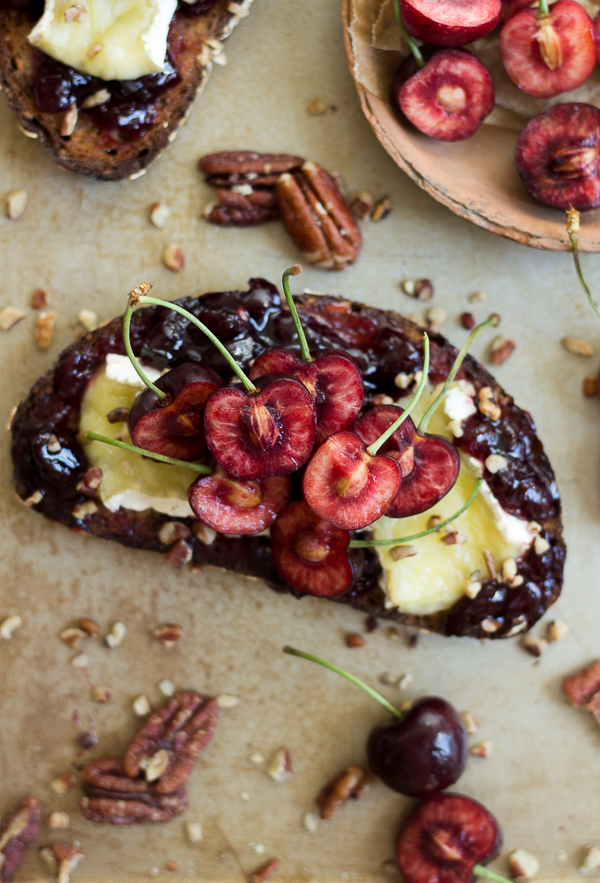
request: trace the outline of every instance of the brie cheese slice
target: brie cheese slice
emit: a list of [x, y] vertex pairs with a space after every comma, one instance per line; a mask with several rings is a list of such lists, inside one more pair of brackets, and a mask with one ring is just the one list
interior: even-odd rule
[[177, 0], [45, 0], [44, 13], [29, 35], [29, 42], [45, 53], [63, 63], [87, 74], [106, 80], [128, 80], [163, 71], [165, 66], [169, 27], [177, 5]]

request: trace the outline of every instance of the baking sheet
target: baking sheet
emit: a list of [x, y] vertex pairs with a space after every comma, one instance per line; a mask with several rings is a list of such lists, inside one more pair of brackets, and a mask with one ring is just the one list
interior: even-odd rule
[[[558, 477], [564, 503], [568, 555], [564, 596], [550, 613], [569, 623], [571, 633], [537, 662], [512, 641], [485, 644], [424, 634], [413, 651], [381, 626], [358, 651], [345, 648], [344, 634], [363, 629], [363, 617], [339, 605], [277, 596], [262, 585], [220, 572], [178, 573], [161, 557], [72, 534], [14, 501], [7, 438], [0, 450], [0, 618], [18, 612], [24, 623], [11, 642], [0, 642], [0, 811], [3, 815], [25, 793], [40, 796], [46, 818], [55, 808], [69, 811], [73, 827], [64, 833], [43, 827], [40, 842], [78, 838], [87, 857], [72, 875], [75, 883], [166, 878], [196, 881], [238, 881], [268, 857], [280, 857], [280, 881], [390, 880], [380, 865], [393, 854], [394, 833], [411, 802], [378, 784], [312, 835], [300, 823], [325, 781], [343, 766], [364, 760], [364, 742], [371, 725], [386, 716], [369, 698], [334, 675], [280, 653], [285, 642], [322, 654], [372, 682], [384, 671], [415, 676], [407, 691], [381, 688], [394, 701], [436, 692], [475, 714], [482, 726], [474, 741], [491, 739], [495, 751], [489, 759], [471, 758], [457, 788], [482, 801], [500, 820], [506, 845], [493, 867], [506, 872], [506, 854], [520, 846], [539, 856], [542, 880], [575, 880], [583, 846], [600, 842], [600, 732], [590, 717], [570, 709], [560, 695], [560, 678], [600, 655], [598, 640], [600, 549], [598, 401], [583, 399], [580, 383], [599, 363], [564, 353], [558, 341], [566, 334], [585, 338], [600, 350], [600, 326], [580, 292], [567, 254], [539, 253], [497, 238], [454, 216], [413, 185], [385, 154], [363, 118], [344, 59], [339, 4], [333, 0], [258, 0], [227, 44], [228, 65], [213, 76], [178, 139], [144, 177], [132, 183], [96, 183], [59, 171], [42, 149], [19, 132], [4, 101], [0, 99], [0, 195], [24, 187], [31, 197], [26, 215], [17, 223], [0, 218], [1, 305], [27, 307], [34, 287], [48, 287], [59, 322], [50, 352], [39, 351], [32, 342], [33, 313], [0, 339], [2, 418], [80, 330], [75, 317], [81, 308], [95, 309], [103, 321], [123, 310], [127, 291], [143, 279], [166, 297], [244, 286], [251, 275], [274, 280], [299, 257], [279, 224], [239, 231], [214, 228], [199, 219], [203, 206], [214, 197], [196, 171], [197, 158], [210, 151], [239, 148], [299, 153], [341, 171], [351, 193], [361, 189], [392, 198], [393, 213], [380, 224], [366, 223], [364, 252], [356, 266], [339, 275], [307, 269], [295, 284], [413, 313], [419, 308], [397, 286], [401, 279], [428, 276], [437, 288], [434, 303], [449, 312], [445, 332], [457, 344], [466, 336], [456, 319], [467, 308], [481, 318], [493, 309], [503, 314], [502, 332], [517, 342], [517, 351], [495, 374], [521, 405], [532, 411]], [[162, 700], [155, 684], [166, 676], [178, 686], [240, 696], [240, 706], [222, 713], [215, 740], [201, 757], [189, 781], [190, 810], [168, 825], [122, 829], [88, 823], [78, 813], [79, 790], [58, 798], [48, 788], [51, 779], [89, 758], [122, 751], [139, 723], [131, 711], [132, 698], [145, 692], [157, 706]], [[105, 630], [117, 618], [129, 626], [123, 646], [111, 652], [97, 641], [86, 644], [92, 682], [113, 690], [107, 706], [93, 705], [84, 676], [68, 663], [73, 654], [57, 637], [61, 629], [83, 615], [95, 618]], [[266, 755], [284, 743], [291, 749], [294, 775], [277, 785], [247, 759], [255, 749]], [[100, 745], [79, 757], [72, 714], [95, 718]], [[168, 652], [150, 637], [150, 628], [164, 620], [182, 623], [183, 642]], [[161, 267], [160, 252], [168, 242], [179, 242], [188, 262], [178, 276]], [[149, 225], [146, 211], [154, 201], [166, 201], [173, 213], [163, 231]], [[43, 865], [32, 850], [16, 881], [48, 879]], [[185, 821], [202, 821], [205, 839], [195, 847], [183, 839]], [[600, 293], [599, 259], [583, 257], [591, 287]], [[304, 106], [317, 97], [337, 110], [312, 118]], [[468, 303], [467, 294], [486, 291], [485, 303]], [[177, 873], [164, 870], [169, 859], [182, 863]]]

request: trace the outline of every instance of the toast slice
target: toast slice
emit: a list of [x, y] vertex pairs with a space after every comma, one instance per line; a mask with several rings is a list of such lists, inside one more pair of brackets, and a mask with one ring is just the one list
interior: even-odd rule
[[222, 42], [249, 10], [252, 0], [220, 0], [205, 14], [187, 17], [176, 12], [169, 33], [169, 50], [180, 76], [179, 82], [156, 99], [156, 119], [142, 136], [130, 141], [120, 140], [99, 129], [85, 113], [78, 113], [76, 125], [71, 134], [64, 134], [65, 112], [41, 113], [36, 106], [31, 86], [42, 54], [26, 41], [32, 26], [32, 18], [23, 12], [0, 9], [0, 84], [24, 134], [39, 139], [61, 168], [104, 180], [115, 180], [138, 177], [168, 147], [185, 121], [197, 96], [205, 85]]
[[[13, 441], [12, 452], [18, 496], [31, 507], [73, 529], [134, 547], [163, 553], [179, 565], [189, 558], [193, 566], [212, 565], [264, 580], [275, 590], [301, 596], [281, 579], [272, 562], [269, 535], [235, 536], [219, 534], [207, 537], [202, 525], [190, 518], [178, 518], [170, 540], [185, 536], [184, 544], [166, 545], [164, 525], [173, 519], [152, 509], [138, 512], [123, 508], [111, 512], [98, 497], [92, 500], [82, 490], [82, 481], [91, 463], [77, 440], [84, 393], [111, 353], [124, 354], [120, 317], [69, 346], [16, 410], [12, 425]], [[503, 575], [483, 577], [477, 597], [463, 596], [446, 609], [426, 614], [407, 613], [389, 604], [381, 584], [382, 566], [375, 550], [368, 548], [360, 575], [345, 593], [332, 599], [378, 617], [437, 632], [481, 638], [505, 637], [530, 628], [556, 599], [561, 591], [565, 552], [562, 534], [560, 502], [554, 476], [530, 416], [519, 408], [481, 365], [468, 356], [458, 376], [475, 387], [474, 401], [486, 401], [478, 393], [484, 388], [500, 407], [501, 417], [487, 415], [483, 406], [462, 422], [463, 436], [454, 439], [457, 447], [483, 464], [491, 454], [501, 451], [512, 464], [510, 471], [483, 474], [498, 505], [535, 527], [540, 541], [532, 542], [517, 562], [520, 580], [507, 580]], [[411, 376], [422, 367], [422, 330], [401, 315], [333, 297], [304, 295], [296, 299], [311, 350], [342, 349], [354, 356], [363, 373], [367, 402], [377, 395], [404, 396], [393, 381], [400, 374]], [[255, 278], [246, 292], [213, 293], [178, 301], [220, 336], [244, 369], [269, 346], [293, 346], [295, 338], [288, 311], [273, 284]], [[230, 371], [207, 339], [194, 327], [165, 308], [151, 306], [135, 312], [132, 325], [132, 344], [136, 355], [159, 371], [187, 361], [204, 361], [228, 380]], [[445, 379], [457, 352], [441, 335], [432, 332], [430, 380], [434, 385]], [[178, 559], [177, 546], [186, 553]]]

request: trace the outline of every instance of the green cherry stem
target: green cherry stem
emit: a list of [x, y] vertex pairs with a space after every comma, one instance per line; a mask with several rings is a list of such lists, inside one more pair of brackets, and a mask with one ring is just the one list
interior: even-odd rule
[[[123, 339], [127, 355], [130, 361], [140, 378], [147, 388], [151, 390], [157, 396], [158, 400], [163, 402], [169, 398], [167, 394], [151, 382], [143, 370], [132, 349], [130, 337], [130, 328], [133, 311], [133, 305], [130, 299], [128, 303], [123, 319]], [[149, 292], [152, 287], [149, 283], [142, 283], [136, 288], [141, 292]]]
[[133, 307], [138, 304], [150, 304], [163, 307], [177, 312], [198, 328], [201, 332], [205, 334], [226, 360], [245, 388], [248, 393], [257, 393], [258, 389], [246, 375], [233, 358], [226, 348], [210, 330], [191, 313], [175, 303], [148, 296], [141, 291], [143, 286], [139, 286], [129, 294], [130, 300], [129, 304]]
[[600, 308], [594, 299], [587, 283], [585, 279], [580, 265], [578, 247], [578, 238], [580, 227], [580, 213], [575, 209], [571, 207], [566, 211], [567, 223], [567, 232], [570, 240], [574, 263], [578, 278], [590, 304], [600, 319]]
[[313, 360], [311, 356], [305, 334], [290, 290], [289, 277], [299, 275], [302, 271], [301, 265], [295, 265], [283, 272], [282, 283], [285, 296], [295, 327], [299, 340], [302, 360], [306, 362], [312, 362]]
[[423, 416], [419, 424], [418, 429], [420, 433], [424, 432], [433, 414], [441, 402], [457, 374], [472, 343], [482, 330], [489, 327], [497, 327], [500, 321], [500, 316], [495, 313], [489, 316], [488, 319], [476, 326], [470, 333], [458, 354], [447, 377], [442, 389]]
[[484, 866], [477, 864], [472, 868], [472, 873], [477, 876], [488, 878], [496, 883], [510, 883], [506, 878], [491, 871]]
[[406, 408], [398, 419], [373, 443], [366, 449], [370, 455], [374, 456], [381, 447], [394, 433], [410, 415], [420, 398], [427, 382], [428, 378], [430, 359], [430, 347], [428, 334], [424, 334], [423, 345], [423, 364], [422, 375], [418, 386], [411, 400]]
[[478, 479], [469, 497], [460, 509], [451, 516], [433, 527], [412, 535], [392, 539], [378, 540], [351, 540], [349, 544], [349, 548], [366, 548], [374, 546], [393, 546], [408, 543], [436, 532], [442, 529], [449, 524], [454, 521], [465, 511], [470, 507], [478, 494], [484, 479]]
[[395, 718], [400, 719], [402, 716], [401, 712], [387, 700], [384, 696], [357, 677], [331, 663], [311, 654], [286, 645], [283, 649], [285, 653], [314, 662], [342, 676], [359, 687], [378, 702], [392, 714]]
[[90, 431], [78, 433], [77, 439], [79, 443], [83, 445], [90, 442], [95, 441], [114, 446], [121, 449], [146, 457], [165, 464], [183, 467], [187, 468], [199, 474], [209, 475], [213, 472], [212, 468], [206, 465], [179, 460], [138, 447], [131, 444]]
[[400, 30], [412, 53], [418, 66], [421, 69], [426, 65], [422, 54], [419, 48], [413, 39], [409, 35], [406, 30], [402, 21], [400, 11], [399, 0], [393, 0], [395, 16]]
[[537, 17], [540, 18], [549, 16], [549, 11], [548, 0], [539, 0], [538, 10]]

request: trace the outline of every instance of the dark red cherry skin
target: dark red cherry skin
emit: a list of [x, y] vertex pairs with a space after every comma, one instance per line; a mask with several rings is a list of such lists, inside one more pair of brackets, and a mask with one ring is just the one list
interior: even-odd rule
[[[402, 482], [398, 492], [385, 514], [389, 517], [401, 518], [419, 514], [435, 506], [453, 487], [458, 477], [460, 466], [460, 455], [452, 442], [440, 436], [419, 433], [410, 416], [379, 450], [398, 461], [402, 474]], [[397, 406], [379, 406], [363, 414], [354, 424], [353, 429], [369, 446], [403, 414], [403, 409]]]
[[299, 592], [322, 597], [334, 597], [342, 593], [352, 584], [354, 577], [352, 564], [346, 553], [351, 533], [335, 527], [319, 518], [309, 507], [304, 500], [297, 500], [285, 507], [273, 525], [271, 531], [273, 563], [280, 576], [291, 586]]
[[327, 351], [311, 362], [303, 361], [291, 351], [281, 348], [272, 348], [259, 356], [250, 369], [249, 376], [252, 381], [263, 374], [276, 373], [285, 373], [294, 376], [306, 386], [315, 401], [317, 425], [316, 434], [316, 445], [320, 444], [332, 434], [349, 428], [360, 412], [363, 403], [364, 393], [362, 375], [354, 359], [342, 351]]
[[385, 513], [400, 488], [401, 472], [397, 461], [387, 456], [369, 454], [363, 441], [356, 433], [345, 431], [333, 435], [316, 450], [306, 468], [302, 482], [303, 495], [310, 508], [322, 519], [343, 530], [359, 529], [372, 523]]
[[204, 431], [204, 411], [209, 398], [223, 384], [218, 375], [211, 369], [198, 364], [184, 364], [170, 370], [156, 381], [155, 386], [168, 395], [167, 400], [163, 404], [151, 389], [147, 388], [137, 397], [129, 413], [128, 420], [129, 431], [133, 444], [148, 450], [181, 460], [192, 461], [201, 456], [206, 450]]
[[212, 475], [199, 478], [191, 485], [188, 494], [189, 503], [195, 516], [202, 522], [219, 533], [249, 535], [259, 533], [269, 527], [289, 500], [291, 485], [289, 477], [283, 476], [273, 476], [260, 482], [236, 479], [217, 466]]
[[301, 382], [290, 376], [275, 374], [257, 378], [254, 382], [259, 391], [255, 394], [249, 394], [236, 382], [218, 390], [209, 401], [204, 416], [204, 423], [207, 445], [211, 453], [224, 470], [239, 479], [259, 481], [274, 475], [288, 475], [298, 470], [309, 458], [314, 446], [316, 426], [315, 406], [311, 395]]
[[500, 19], [500, 23], [503, 23], [514, 14], [523, 8], [538, 4], [533, 0], [501, 0], [502, 5]]
[[398, 89], [396, 101], [401, 112], [418, 130], [435, 139], [450, 142], [467, 139], [473, 135], [493, 108], [495, 97], [493, 83], [489, 72], [473, 54], [463, 49], [443, 49], [433, 55], [429, 61]]
[[419, 41], [445, 47], [455, 47], [464, 45], [483, 36], [492, 31], [499, 21], [501, 10], [501, 0], [401, 0], [401, 18], [408, 32]]
[[370, 768], [388, 787], [400, 793], [414, 797], [424, 797], [437, 793], [454, 784], [464, 771], [466, 760], [467, 736], [463, 722], [451, 704], [439, 697], [427, 696], [415, 703], [405, 717], [377, 727], [371, 732], [367, 744], [367, 752]]
[[527, 189], [534, 198], [547, 205], [565, 210], [571, 206], [579, 211], [600, 206], [600, 110], [588, 104], [568, 103], [556, 105], [533, 119], [527, 124], [518, 139], [515, 151], [517, 166]]
[[596, 47], [596, 61], [600, 66], [600, 12], [595, 16], [593, 25], [594, 27], [594, 35]]
[[576, 88], [588, 79], [596, 64], [596, 51], [593, 22], [585, 10], [575, 0], [560, 0], [549, 7], [550, 12], [548, 20], [540, 20], [537, 8], [528, 8], [518, 11], [505, 22], [499, 34], [499, 47], [503, 65], [509, 77], [525, 94], [538, 98], [550, 98]]
[[502, 836], [496, 820], [488, 810], [475, 800], [460, 794], [442, 793], [425, 799], [412, 811], [402, 826], [396, 841], [396, 859], [405, 883], [471, 883], [473, 867], [491, 860], [498, 852], [502, 843]]

